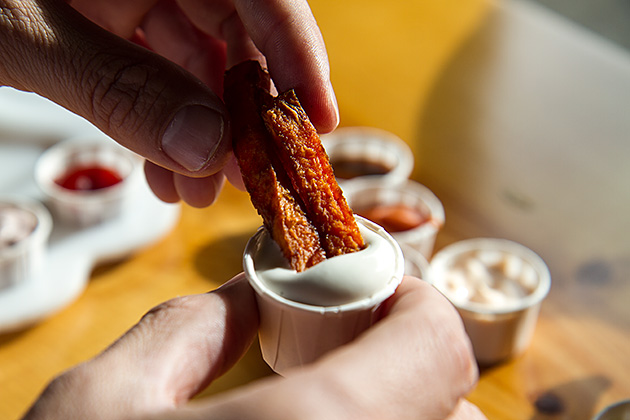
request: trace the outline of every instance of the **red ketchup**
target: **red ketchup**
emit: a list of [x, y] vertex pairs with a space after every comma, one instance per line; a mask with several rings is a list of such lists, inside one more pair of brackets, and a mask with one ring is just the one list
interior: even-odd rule
[[107, 188], [122, 182], [122, 178], [118, 173], [111, 169], [98, 165], [90, 165], [88, 166], [78, 166], [70, 169], [54, 182], [65, 189], [76, 191], [92, 191]]
[[357, 209], [356, 213], [380, 225], [387, 231], [391, 233], [406, 231], [417, 227], [431, 219], [429, 215], [425, 214], [417, 209], [401, 204], [389, 204], [387, 205], [378, 205], [369, 208]]

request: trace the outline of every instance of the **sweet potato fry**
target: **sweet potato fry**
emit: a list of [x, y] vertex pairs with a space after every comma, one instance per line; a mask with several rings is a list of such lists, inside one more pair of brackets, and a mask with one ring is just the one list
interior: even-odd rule
[[231, 116], [234, 151], [240, 166], [243, 178], [253, 204], [263, 219], [265, 225], [294, 269], [301, 272], [326, 258], [362, 249], [364, 245], [355, 220], [336, 181], [331, 167], [318, 135], [292, 90], [274, 99], [269, 92], [270, 80], [268, 73], [264, 72], [256, 61], [248, 61], [235, 66], [225, 74], [224, 98]]
[[336, 180], [331, 166], [318, 134], [302, 107], [294, 91], [290, 90], [275, 98], [271, 105], [267, 105], [263, 117], [268, 130], [272, 135], [280, 161], [291, 182], [294, 189], [304, 205], [304, 210], [319, 232], [321, 243], [328, 257], [339, 255], [360, 250], [365, 246], [352, 212], [347, 203]]
[[262, 71], [258, 63], [252, 61], [233, 68], [225, 74], [224, 98], [232, 119], [233, 145], [245, 184], [253, 204], [263, 219], [264, 224], [280, 247], [295, 271], [301, 271], [325, 259], [325, 253], [320, 244], [318, 233], [286, 186], [287, 182], [279, 178], [272, 164], [273, 153], [270, 149], [270, 142], [260, 112], [263, 103], [271, 99], [269, 92], [270, 80], [268, 74]]

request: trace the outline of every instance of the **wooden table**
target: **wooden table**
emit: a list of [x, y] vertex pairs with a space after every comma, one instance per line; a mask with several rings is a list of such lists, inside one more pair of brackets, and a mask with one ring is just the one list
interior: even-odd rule
[[[580, 32], [519, 4], [495, 4], [485, 0], [402, 1], [360, 0], [312, 0], [311, 4], [327, 42], [343, 125], [363, 125], [379, 127], [396, 133], [414, 148], [417, 163], [414, 178], [432, 188], [445, 204], [447, 223], [438, 237], [437, 249], [459, 239], [478, 236], [503, 236], [531, 247], [546, 260], [552, 273], [553, 289], [544, 304], [532, 345], [522, 357], [483, 371], [478, 386], [469, 397], [491, 419], [588, 419], [605, 405], [630, 396], [630, 282], [630, 234], [629, 148], [622, 140], [625, 124], [614, 110], [599, 116], [596, 111], [627, 92], [628, 80], [621, 77], [618, 87], [611, 84], [626, 64], [622, 53], [585, 40]], [[228, 186], [216, 205], [202, 210], [183, 207], [180, 221], [168, 236], [122, 261], [95, 268], [85, 293], [68, 307], [33, 327], [0, 336], [0, 418], [18, 418], [53, 376], [99, 352], [138, 320], [151, 307], [174, 296], [209, 291], [241, 270], [241, 254], [246, 241], [260, 222], [245, 194]], [[517, 61], [552, 49], [560, 41], [559, 50], [585, 56], [603, 50], [615, 57], [598, 96], [587, 91], [597, 108], [578, 119], [580, 101], [566, 95], [566, 83], [587, 86], [579, 76], [546, 79], [540, 75], [557, 74], [561, 66], [540, 67], [540, 63], [566, 63], [551, 53], [541, 61]], [[205, 392], [218, 392], [270, 374], [255, 345], [237, 367]], [[550, 393], [564, 405], [563, 413], [553, 416], [536, 411], [535, 400]], [[597, 129], [610, 135], [591, 141], [583, 121], [606, 122]], [[526, 102], [530, 96], [542, 101]], [[569, 125], [574, 131], [561, 131]]]

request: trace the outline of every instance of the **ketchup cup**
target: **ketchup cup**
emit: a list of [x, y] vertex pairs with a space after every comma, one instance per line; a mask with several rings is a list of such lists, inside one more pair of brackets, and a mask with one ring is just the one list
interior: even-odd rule
[[61, 142], [46, 150], [38, 160], [35, 171], [36, 182], [45, 195], [55, 216], [64, 223], [81, 227], [92, 226], [116, 217], [120, 212], [126, 197], [131, 193], [132, 177], [139, 165], [139, 160], [134, 154], [108, 138], [91, 137], [74, 139]]

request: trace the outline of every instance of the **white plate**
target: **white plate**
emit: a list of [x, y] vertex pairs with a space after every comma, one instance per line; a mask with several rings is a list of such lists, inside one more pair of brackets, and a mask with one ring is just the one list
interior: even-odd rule
[[[178, 221], [180, 210], [178, 205], [166, 204], [157, 199], [150, 190], [140, 170], [132, 178], [134, 192], [124, 204], [123, 210], [119, 216], [102, 224], [82, 229], [63, 224], [55, 220], [41, 274], [9, 288], [0, 290], [0, 333], [20, 328], [40, 320], [57, 312], [78, 298], [87, 285], [91, 272], [95, 265], [101, 262], [121, 257], [158, 240], [171, 230]], [[100, 132], [75, 115], [42, 98], [5, 88], [0, 88], [0, 115], [5, 115], [0, 120], [0, 193], [25, 196], [42, 201], [42, 195], [35, 184], [33, 173], [35, 162], [44, 149], [44, 145], [54, 140], [91, 133], [102, 136]], [[8, 109], [12, 109], [10, 120], [3, 112]]]

